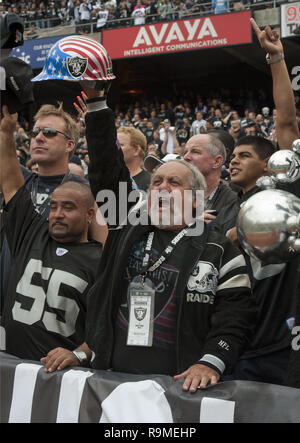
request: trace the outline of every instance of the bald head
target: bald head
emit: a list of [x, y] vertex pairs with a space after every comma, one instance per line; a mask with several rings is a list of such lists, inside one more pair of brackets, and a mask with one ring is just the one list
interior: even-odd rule
[[78, 181], [72, 180], [68, 180], [57, 187], [53, 192], [53, 194], [56, 190], [61, 189], [65, 189], [78, 192], [84, 201], [87, 208], [88, 209], [94, 206], [95, 201], [89, 185], [86, 184]]
[[78, 164], [74, 163], [69, 163], [68, 166], [69, 169], [72, 174], [74, 174], [78, 175], [82, 178], [84, 178], [84, 171], [82, 166]]
[[73, 181], [67, 181], [55, 189], [52, 194], [50, 203], [49, 222], [49, 233], [54, 240], [65, 243], [78, 242], [88, 242], [88, 227], [95, 215], [95, 203], [91, 192], [89, 186], [79, 182]]

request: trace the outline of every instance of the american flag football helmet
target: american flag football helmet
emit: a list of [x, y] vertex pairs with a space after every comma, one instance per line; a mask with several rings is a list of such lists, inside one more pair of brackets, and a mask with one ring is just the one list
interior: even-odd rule
[[112, 62], [105, 48], [98, 42], [91, 38], [79, 35], [73, 35], [58, 40], [51, 48], [48, 54], [45, 64], [41, 73], [31, 80], [33, 81], [58, 80], [71, 80], [75, 81], [88, 80], [99, 80], [106, 81], [115, 79], [112, 68]]

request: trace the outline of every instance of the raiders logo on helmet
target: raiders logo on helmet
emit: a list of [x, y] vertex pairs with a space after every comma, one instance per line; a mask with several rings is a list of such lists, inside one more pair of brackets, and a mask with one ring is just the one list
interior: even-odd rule
[[148, 309], [144, 308], [138, 307], [140, 308], [135, 308], [134, 311], [135, 316], [138, 321], [141, 321], [145, 318], [147, 310]]
[[88, 59], [86, 58], [81, 58], [77, 56], [75, 57], [67, 57], [67, 68], [70, 75], [75, 78], [79, 78], [84, 75], [88, 65]]

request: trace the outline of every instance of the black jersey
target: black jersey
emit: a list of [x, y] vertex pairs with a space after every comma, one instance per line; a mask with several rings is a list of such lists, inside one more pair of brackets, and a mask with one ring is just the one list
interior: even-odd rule
[[142, 170], [141, 172], [136, 175], [132, 177], [133, 179], [136, 183], [139, 189], [146, 191], [148, 190], [150, 184], [151, 176], [148, 171]]
[[87, 293], [95, 279], [101, 253], [101, 246], [98, 242], [80, 243], [60, 243], [53, 240], [49, 234], [47, 221], [34, 208], [28, 191], [23, 185], [5, 208], [5, 225], [7, 238], [13, 259], [13, 265], [2, 322], [6, 332], [6, 351], [21, 358], [37, 360], [44, 356], [52, 349], [59, 346], [72, 350], [79, 346], [84, 340]]
[[[299, 253], [295, 261], [295, 268], [294, 273], [292, 277], [292, 281], [295, 282], [294, 284], [296, 296], [296, 304], [297, 304], [295, 316], [295, 321], [294, 326], [292, 330], [292, 347], [291, 356], [287, 373], [287, 384], [293, 387], [300, 388], [300, 255]], [[300, 179], [295, 182], [286, 189], [294, 193], [300, 199]], [[287, 287], [287, 292], [289, 289]]]
[[296, 182], [285, 184], [280, 184], [276, 186], [277, 188], [291, 193], [295, 195], [299, 198], [300, 198], [300, 179], [299, 179], [295, 181]]
[[[75, 174], [71, 174], [69, 171], [65, 174], [50, 176], [40, 176], [37, 174], [30, 171], [23, 167], [21, 167], [25, 182], [25, 186], [29, 191], [35, 207], [41, 215], [47, 219], [49, 215], [49, 212], [51, 195], [55, 188], [64, 182], [70, 180], [78, 181], [83, 183], [88, 184], [88, 181]], [[4, 303], [8, 289], [8, 283], [9, 285], [11, 267], [12, 265], [11, 260], [11, 256], [5, 235], [5, 231], [2, 225], [2, 221], [0, 218], [0, 227], [3, 244], [1, 249], [0, 262], [0, 313], [2, 313], [2, 306]]]
[[277, 264], [264, 265], [259, 261], [255, 260], [244, 254], [247, 262], [250, 279], [255, 302], [257, 307], [257, 326], [251, 344], [242, 358], [250, 358], [263, 355], [285, 349], [289, 348], [291, 343], [291, 332], [294, 324], [295, 318], [297, 298], [297, 288], [299, 288], [299, 281], [300, 275], [297, 271], [298, 263], [298, 257], [293, 258], [290, 262]]
[[[300, 279], [299, 266], [299, 255], [294, 256], [289, 262], [285, 263], [265, 265], [259, 261], [252, 259], [246, 255], [249, 267], [248, 267], [251, 284], [258, 307], [258, 327], [250, 349], [246, 352], [245, 357], [250, 357], [264, 354], [286, 348], [290, 348], [292, 338], [291, 334], [294, 325], [296, 313], [297, 300], [299, 296]], [[300, 198], [300, 180], [298, 180], [291, 184], [279, 185], [276, 187], [294, 194]]]
[[298, 281], [297, 296], [297, 303], [295, 323], [293, 328], [292, 333], [291, 354], [287, 372], [286, 384], [292, 387], [300, 388], [300, 253], [297, 259], [296, 274], [292, 277], [294, 278], [296, 277]]
[[[241, 248], [246, 260], [255, 302], [257, 310], [257, 324], [254, 336], [250, 346], [245, 353], [243, 357], [248, 358], [259, 356], [278, 351], [283, 349], [290, 348], [291, 340], [291, 333], [295, 319], [297, 299], [299, 296], [300, 278], [299, 267], [299, 256], [296, 256], [287, 263], [265, 265], [260, 261], [255, 260], [249, 257], [247, 253]], [[239, 202], [234, 202], [224, 208], [219, 214], [213, 228], [225, 234], [227, 231], [235, 226], [241, 203], [247, 200], [253, 195], [262, 190], [256, 186], [245, 194], [239, 194]], [[300, 198], [300, 180], [290, 184], [281, 185], [277, 187], [285, 191], [290, 192]]]

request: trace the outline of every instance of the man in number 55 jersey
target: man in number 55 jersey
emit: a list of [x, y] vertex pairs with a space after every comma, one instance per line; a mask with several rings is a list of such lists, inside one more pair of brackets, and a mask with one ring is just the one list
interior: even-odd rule
[[[24, 179], [17, 160], [13, 137], [13, 133], [17, 119], [17, 114], [10, 115], [6, 107], [2, 107], [3, 116], [0, 127], [0, 156], [6, 168], [1, 168], [0, 179], [6, 205], [5, 210], [5, 230], [12, 255], [14, 259], [14, 266], [6, 300], [2, 319], [6, 334], [6, 351], [24, 359], [42, 360], [46, 365], [47, 370], [61, 369], [67, 365], [79, 365], [90, 357], [84, 343], [86, 306], [86, 295], [94, 281], [101, 253], [101, 245], [96, 242], [88, 242], [88, 227], [94, 215], [94, 200], [88, 185], [72, 181], [68, 181], [56, 188], [51, 196], [50, 205], [49, 223], [34, 209], [29, 192], [24, 185]], [[51, 129], [53, 137], [65, 137], [63, 122], [57, 122], [58, 127]], [[50, 128], [37, 128], [42, 132]]]

